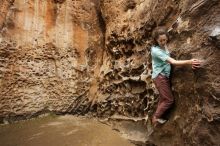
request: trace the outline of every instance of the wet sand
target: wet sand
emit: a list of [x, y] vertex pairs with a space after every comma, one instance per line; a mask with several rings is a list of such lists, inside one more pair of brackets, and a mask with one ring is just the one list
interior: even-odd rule
[[69, 115], [64, 116], [49, 116], [25, 121], [21, 121], [16, 123], [4, 125], [0, 125], [0, 145], [3, 146], [134, 146], [134, 144], [123, 138], [119, 134], [119, 133], [113, 130], [108, 126], [97, 121], [93, 119], [89, 119], [81, 117], [76, 117]]

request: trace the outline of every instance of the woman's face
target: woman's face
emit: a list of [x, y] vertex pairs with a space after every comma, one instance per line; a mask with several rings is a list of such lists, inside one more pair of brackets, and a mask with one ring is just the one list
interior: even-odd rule
[[162, 34], [164, 35], [159, 35], [158, 40], [157, 38], [157, 42], [159, 45], [160, 46], [164, 47], [167, 43], [168, 39], [166, 35], [167, 34]]

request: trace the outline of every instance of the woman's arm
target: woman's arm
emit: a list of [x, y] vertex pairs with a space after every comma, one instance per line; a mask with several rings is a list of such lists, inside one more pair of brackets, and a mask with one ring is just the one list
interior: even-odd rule
[[193, 70], [194, 69], [200, 67], [201, 63], [201, 61], [197, 59], [185, 60], [176, 60], [170, 57], [168, 57], [168, 59], [166, 61], [171, 64], [176, 65], [180, 65], [178, 66], [185, 65], [192, 65]]

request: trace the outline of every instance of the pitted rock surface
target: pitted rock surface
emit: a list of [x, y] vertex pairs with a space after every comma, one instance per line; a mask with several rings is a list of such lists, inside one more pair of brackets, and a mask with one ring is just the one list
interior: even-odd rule
[[175, 97], [175, 105], [169, 116], [169, 121], [160, 128], [156, 128], [149, 137], [149, 142], [159, 146], [182, 145], [219, 145], [220, 112], [219, 105], [220, 90], [219, 81], [220, 65], [219, 61], [220, 57], [220, 2], [216, 0], [139, 0], [119, 0], [115, 1], [107, 0], [28, 0], [24, 1], [16, 0], [3, 0], [0, 4], [0, 110], [1, 119], [28, 118], [44, 112], [69, 113], [83, 115], [90, 115], [105, 118], [110, 118], [120, 116], [132, 119], [150, 117], [155, 109], [158, 97], [157, 92], [151, 78], [151, 67], [150, 48], [152, 44], [152, 32], [155, 27], [163, 25], [169, 28], [170, 40], [168, 45], [174, 58], [179, 59], [186, 59], [197, 58], [203, 60], [202, 68], [193, 71], [189, 66], [181, 67], [173, 67], [171, 79], [173, 92]]

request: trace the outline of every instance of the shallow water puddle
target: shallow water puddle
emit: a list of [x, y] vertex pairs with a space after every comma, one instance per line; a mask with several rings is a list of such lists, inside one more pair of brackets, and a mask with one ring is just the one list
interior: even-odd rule
[[80, 117], [76, 117], [68, 115], [64, 116], [51, 117], [51, 116], [29, 120], [0, 126], [0, 145], [3, 146], [135, 146], [127, 140], [121, 137], [117, 132], [113, 130], [108, 126], [101, 123], [93, 119], [89, 119]]

